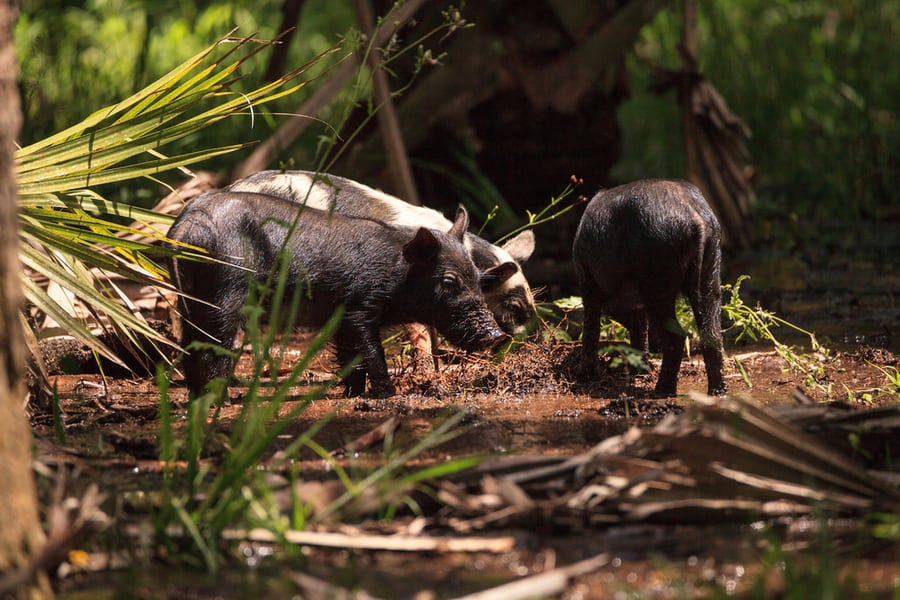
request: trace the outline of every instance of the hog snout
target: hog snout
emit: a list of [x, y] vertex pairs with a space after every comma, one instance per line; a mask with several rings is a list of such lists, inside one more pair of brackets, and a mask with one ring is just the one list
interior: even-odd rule
[[493, 329], [478, 341], [482, 348], [488, 348], [492, 347], [507, 337], [505, 333], [499, 329]]
[[439, 324], [438, 328], [452, 344], [465, 351], [476, 351], [492, 347], [507, 336], [501, 329], [490, 312], [484, 307], [479, 310], [468, 310], [456, 315], [442, 328]]
[[491, 327], [481, 335], [473, 336], [468, 336], [462, 339], [455, 345], [464, 350], [469, 351], [474, 351], [488, 349], [494, 346], [501, 341], [508, 337], [499, 327]]

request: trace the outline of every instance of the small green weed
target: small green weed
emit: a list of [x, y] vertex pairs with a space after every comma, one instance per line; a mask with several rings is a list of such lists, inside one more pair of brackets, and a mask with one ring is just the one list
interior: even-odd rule
[[[540, 331], [545, 341], [550, 339], [568, 342], [573, 340], [573, 333], [577, 333], [575, 337], [581, 337], [582, 322], [572, 319], [573, 314], [577, 314], [583, 307], [582, 298], [575, 296], [556, 299], [551, 302], [538, 304], [537, 309], [539, 322], [544, 325]], [[633, 372], [645, 372], [650, 369], [643, 352], [625, 344], [629, 341], [627, 329], [615, 320], [602, 316], [600, 328], [600, 339], [616, 342], [599, 348], [599, 354], [609, 357], [609, 366], [613, 369], [623, 367]]]
[[887, 382], [884, 389], [890, 393], [900, 393], [900, 370], [896, 367], [888, 365], [882, 366], [867, 361], [868, 364], [882, 373], [886, 378]]
[[[831, 391], [831, 382], [825, 383], [827, 362], [833, 358], [833, 353], [818, 342], [814, 333], [800, 327], [759, 306], [749, 307], [740, 296], [740, 285], [750, 276], [742, 275], [733, 283], [721, 286], [727, 295], [722, 305], [722, 313], [730, 324], [725, 331], [733, 333], [736, 341], [746, 339], [771, 343], [778, 354], [792, 369], [804, 375], [806, 386], [827, 392]], [[581, 297], [573, 296], [538, 305], [538, 316], [546, 326], [544, 336], [569, 341], [580, 335], [582, 323], [572, 320], [572, 315], [583, 308]], [[676, 306], [676, 313], [679, 323], [687, 334], [686, 349], [690, 355], [691, 342], [700, 338], [689, 303], [681, 296]], [[787, 327], [805, 335], [809, 341], [810, 352], [805, 353], [780, 341], [774, 334], [774, 329], [781, 326]], [[616, 321], [603, 317], [601, 325], [601, 338], [617, 341], [627, 341], [627, 330]], [[895, 368], [881, 369], [889, 379], [890, 385], [900, 385], [900, 375]], [[624, 354], [613, 360], [636, 368], [636, 356]], [[735, 364], [747, 386], [752, 388], [752, 382], [745, 368], [738, 360]], [[620, 345], [606, 347], [605, 351], [622, 352]]]
[[[825, 363], [833, 357], [833, 353], [818, 342], [814, 333], [806, 330], [764, 309], [758, 305], [754, 308], [744, 303], [740, 296], [740, 286], [750, 276], [740, 275], [734, 284], [722, 285], [723, 291], [730, 295], [722, 304], [722, 313], [731, 323], [726, 332], [736, 331], [736, 342], [746, 338], [755, 341], [771, 342], [777, 354], [794, 370], [805, 376], [805, 385], [830, 393], [831, 383], [822, 383], [826, 375]], [[787, 327], [805, 335], [809, 341], [810, 353], [804, 353], [779, 341], [772, 331], [779, 326]], [[742, 374], [747, 374], [739, 364]]]
[[[262, 528], [282, 537], [286, 531], [326, 519], [357, 515], [354, 502], [366, 495], [370, 509], [373, 497], [385, 518], [392, 517], [400, 505], [415, 508], [410, 492], [422, 489], [422, 480], [433, 475], [470, 467], [474, 459], [466, 458], [408, 475], [403, 470], [411, 458], [454, 437], [463, 414], [451, 415], [436, 425], [431, 433], [404, 448], [386, 442], [384, 466], [354, 477], [314, 439], [333, 415], [327, 416], [293, 438], [274, 458], [269, 458], [275, 440], [284, 435], [311, 402], [323, 396], [337, 380], [347, 375], [353, 364], [346, 366], [336, 379], [299, 394], [296, 390], [312, 361], [325, 346], [339, 326], [344, 311], [340, 307], [318, 333], [303, 356], [289, 369], [282, 362], [304, 297], [302, 289], [288, 294], [286, 271], [289, 260], [279, 260], [279, 267], [269, 280], [252, 286], [251, 297], [245, 308], [245, 340], [251, 359], [239, 415], [229, 423], [230, 432], [221, 433], [220, 411], [228, 396], [227, 380], [215, 380], [207, 392], [190, 401], [183, 435], [176, 437], [169, 391], [170, 372], [162, 366], [157, 370], [160, 399], [160, 457], [163, 464], [162, 500], [151, 517], [158, 547], [170, 558], [184, 565], [212, 571], [219, 569], [230, 547], [224, 540], [226, 530]], [[293, 506], [283, 513], [266, 477], [271, 471], [287, 473], [294, 483], [300, 477], [293, 465], [301, 450], [311, 449], [330, 465], [347, 491], [317, 513], [293, 494]], [[291, 410], [283, 411], [287, 400], [291, 401]], [[184, 467], [176, 467], [178, 459], [184, 461]], [[266, 461], [267, 469], [259, 468]]]
[[871, 532], [873, 537], [894, 542], [900, 542], [900, 514], [884, 513], [875, 513], [868, 516], [868, 521], [871, 528]]
[[[266, 352], [258, 342], [261, 333], [249, 324], [246, 336], [252, 347], [254, 376], [248, 379], [240, 414], [225, 438], [221, 460], [214, 467], [206, 453], [218, 438], [219, 409], [227, 396], [227, 386], [221, 380], [208, 392], [194, 399], [188, 407], [188, 417], [183, 440], [176, 439], [165, 370], [161, 368], [158, 378], [160, 389], [160, 456], [166, 467], [163, 473], [163, 502], [152, 519], [158, 542], [167, 549], [167, 556], [177, 556], [186, 564], [215, 571], [222, 560], [221, 540], [224, 529], [243, 526], [261, 527], [277, 531], [283, 527], [265, 481], [265, 473], [257, 468], [276, 440], [313, 400], [323, 395], [333, 383], [321, 385], [306, 392], [289, 412], [279, 415], [285, 400], [295, 398], [290, 395], [312, 360], [324, 346], [339, 324], [341, 315], [339, 310], [315, 338], [308, 351], [269, 393], [263, 382], [262, 372], [280, 373], [280, 352]], [[330, 417], [321, 420], [293, 440], [281, 453], [285, 460], [292, 459], [328, 421]], [[180, 456], [187, 463], [183, 472], [176, 471], [173, 465]], [[171, 526], [179, 526], [183, 534], [171, 534]]]
[[801, 552], [791, 552], [785, 549], [784, 544], [774, 534], [765, 542], [766, 552], [761, 561], [763, 569], [754, 579], [752, 590], [747, 597], [760, 600], [776, 596], [781, 598], [801, 600], [808, 598], [834, 599], [847, 598], [867, 598], [860, 588], [860, 583], [851, 572], [843, 573], [837, 568], [837, 550], [830, 534], [827, 517], [821, 516], [817, 528], [819, 532], [818, 537], [810, 541], [809, 549]]

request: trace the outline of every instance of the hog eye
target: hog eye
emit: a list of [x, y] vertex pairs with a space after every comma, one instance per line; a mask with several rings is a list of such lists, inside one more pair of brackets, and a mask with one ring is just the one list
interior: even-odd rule
[[508, 302], [507, 307], [509, 311], [515, 315], [516, 320], [521, 322], [529, 319], [530, 317], [528, 308], [525, 303], [517, 299]]
[[442, 287], [443, 287], [449, 291], [456, 293], [461, 289], [461, 283], [458, 277], [454, 275], [448, 274], [442, 277], [441, 282]]

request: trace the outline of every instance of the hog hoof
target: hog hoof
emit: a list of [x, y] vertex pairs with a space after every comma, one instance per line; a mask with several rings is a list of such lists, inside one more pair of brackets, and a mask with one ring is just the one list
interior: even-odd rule
[[663, 385], [658, 384], [654, 390], [652, 394], [652, 398], [671, 398], [677, 396], [677, 389], [675, 386]]
[[356, 396], [361, 396], [366, 393], [366, 371], [363, 369], [358, 367], [351, 371], [340, 381], [344, 386], [344, 395], [348, 398]]
[[387, 384], [388, 385], [372, 386], [368, 393], [364, 395], [369, 398], [378, 399], [388, 398], [397, 394], [393, 385]]
[[727, 395], [727, 385], [723, 382], [717, 385], [710, 384], [708, 388], [707, 395], [713, 397], [721, 397]]

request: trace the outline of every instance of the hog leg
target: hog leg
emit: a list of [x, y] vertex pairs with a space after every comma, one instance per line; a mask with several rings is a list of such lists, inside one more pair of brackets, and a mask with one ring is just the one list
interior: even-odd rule
[[646, 311], [642, 308], [629, 311], [622, 315], [621, 319], [614, 317], [613, 318], [625, 326], [629, 333], [630, 345], [646, 354], [649, 349], [649, 326]]
[[433, 352], [436, 342], [436, 338], [433, 334], [432, 328], [426, 325], [418, 323], [411, 323], [406, 326], [407, 334], [410, 340], [411, 352], [415, 370], [422, 372], [432, 372], [436, 370], [436, 359]]
[[[366, 374], [365, 368], [363, 364], [359, 364], [354, 367], [352, 371], [344, 377], [341, 383], [344, 385], [344, 395], [349, 397], [360, 396], [365, 392]], [[358, 353], [353, 345], [342, 339], [339, 334], [335, 340], [337, 360], [342, 369], [357, 357]]]
[[727, 386], [724, 380], [723, 369], [723, 348], [721, 326], [721, 287], [719, 271], [718, 249], [704, 253], [704, 263], [700, 275], [699, 285], [689, 291], [688, 296], [700, 335], [700, 341], [708, 383], [708, 396], [724, 395], [727, 391]]
[[396, 394], [395, 388], [390, 379], [389, 375], [383, 347], [380, 341], [377, 328], [375, 328], [375, 333], [366, 337], [364, 345], [364, 363], [369, 376], [370, 384], [369, 396], [375, 398], [386, 398]]
[[593, 379], [598, 375], [597, 353], [599, 348], [599, 339], [600, 329], [599, 320], [602, 314], [600, 291], [592, 281], [585, 280], [582, 284], [582, 299], [584, 310], [581, 354], [579, 363], [576, 368], [576, 374], [578, 378]]
[[[224, 310], [182, 298], [183, 315], [181, 344], [184, 349], [195, 341], [221, 346], [225, 350], [231, 350], [236, 336], [241, 326], [240, 311]], [[201, 394], [205, 385], [212, 379], [228, 377], [231, 367], [231, 357], [223, 352], [210, 349], [190, 349], [184, 357], [183, 366], [186, 382], [191, 393], [195, 396]]]
[[[721, 333], [721, 327], [719, 314], [720, 310], [707, 305], [712, 303], [709, 299], [699, 300], [701, 308], [693, 311], [700, 333], [701, 348], [708, 380], [708, 395], [713, 396], [724, 395], [727, 391], [727, 385], [724, 380], [723, 369], [723, 351]], [[694, 305], [693, 299], [690, 304]]]
[[675, 312], [675, 304], [676, 294], [665, 292], [655, 292], [645, 302], [651, 327], [659, 334], [663, 356], [659, 377], [653, 394], [660, 397], [675, 396], [677, 387], [677, 380], [684, 351], [684, 343], [686, 335], [677, 320]]
[[621, 318], [612, 317], [626, 327], [629, 333], [629, 345], [642, 353], [642, 357], [647, 365], [650, 366], [649, 355], [650, 350], [649, 339], [649, 323], [647, 313], [643, 307], [639, 307], [623, 313]]
[[379, 336], [379, 329], [376, 325], [377, 321], [365, 315], [353, 314], [348, 313], [337, 333], [336, 340], [338, 359], [342, 366], [347, 364], [356, 356], [360, 356], [362, 361], [351, 374], [344, 379], [345, 394], [349, 396], [365, 394], [365, 378], [367, 373], [370, 381], [370, 390], [368, 396], [375, 398], [389, 397], [395, 394], [395, 388], [390, 380], [383, 348]]

